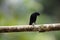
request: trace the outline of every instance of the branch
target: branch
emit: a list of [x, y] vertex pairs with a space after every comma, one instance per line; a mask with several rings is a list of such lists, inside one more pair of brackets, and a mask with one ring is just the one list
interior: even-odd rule
[[34, 25], [35, 26], [31, 25], [25, 25], [13, 26], [0, 26], [0, 33], [11, 32], [33, 32], [31, 31], [36, 32], [34, 31], [42, 32], [51, 31], [55, 31], [60, 30], [60, 23], [56, 23], [58, 24], [46, 24]]

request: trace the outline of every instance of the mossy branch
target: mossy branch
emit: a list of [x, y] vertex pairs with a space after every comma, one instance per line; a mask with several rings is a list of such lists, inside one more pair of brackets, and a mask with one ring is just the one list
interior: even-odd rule
[[46, 24], [34, 25], [35, 26], [31, 25], [24, 25], [12, 26], [0, 26], [0, 33], [11, 32], [37, 32], [35, 31], [41, 32], [52, 31], [56, 31], [60, 30], [60, 23], [56, 23], [58, 24]]

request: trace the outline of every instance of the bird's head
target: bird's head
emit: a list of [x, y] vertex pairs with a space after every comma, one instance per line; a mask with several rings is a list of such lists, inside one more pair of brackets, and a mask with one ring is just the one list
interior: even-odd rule
[[39, 12], [35, 12], [36, 16], [39, 16], [41, 14]]

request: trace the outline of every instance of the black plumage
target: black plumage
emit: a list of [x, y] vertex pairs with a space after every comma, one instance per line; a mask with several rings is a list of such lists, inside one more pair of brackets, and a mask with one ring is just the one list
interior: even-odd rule
[[36, 22], [37, 16], [41, 15], [37, 12], [33, 12], [35, 13], [31, 14], [30, 19], [29, 25], [31, 25]]

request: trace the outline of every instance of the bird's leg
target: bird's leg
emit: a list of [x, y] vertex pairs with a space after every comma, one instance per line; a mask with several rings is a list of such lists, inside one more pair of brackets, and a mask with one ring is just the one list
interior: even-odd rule
[[34, 28], [34, 23], [32, 25]]
[[35, 24], [34, 22], [32, 25], [33, 26], [33, 30], [36, 31]]
[[35, 27], [35, 23], [33, 23], [32, 26]]

